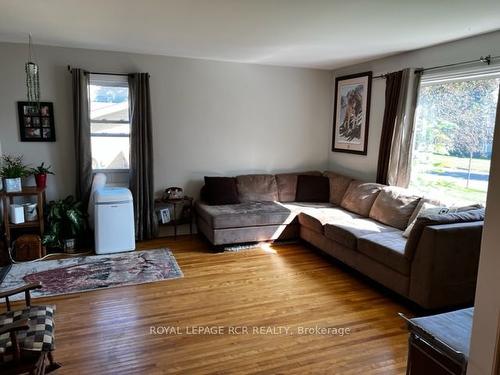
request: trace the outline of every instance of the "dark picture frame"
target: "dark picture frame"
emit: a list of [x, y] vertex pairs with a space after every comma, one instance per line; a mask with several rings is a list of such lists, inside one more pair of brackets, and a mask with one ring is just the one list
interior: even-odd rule
[[371, 95], [372, 71], [337, 77], [335, 81], [332, 144], [332, 151], [356, 154], [361, 155], [367, 155]]
[[28, 102], [17, 102], [18, 110], [20, 133], [21, 142], [56, 142], [54, 116], [53, 102], [42, 102], [38, 103]]

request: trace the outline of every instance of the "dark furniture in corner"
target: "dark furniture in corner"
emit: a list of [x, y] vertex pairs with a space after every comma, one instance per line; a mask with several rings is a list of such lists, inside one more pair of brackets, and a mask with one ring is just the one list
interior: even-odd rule
[[467, 370], [467, 365], [469, 353], [474, 308], [468, 308], [431, 316], [410, 319], [406, 319], [410, 333], [409, 341], [407, 374], [416, 375], [465, 375]]

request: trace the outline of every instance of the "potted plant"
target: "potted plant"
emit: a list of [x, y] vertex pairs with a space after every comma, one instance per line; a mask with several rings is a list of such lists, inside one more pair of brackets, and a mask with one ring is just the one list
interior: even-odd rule
[[51, 171], [51, 167], [50, 165], [46, 167], [45, 166], [43, 161], [40, 165], [35, 168], [31, 168], [31, 174], [33, 174], [35, 178], [37, 188], [44, 189], [46, 186], [47, 175], [49, 174], [53, 175], [55, 174]]
[[22, 155], [3, 155], [1, 161], [0, 171], [0, 175], [4, 180], [4, 187], [6, 192], [18, 192], [22, 191], [22, 185], [21, 178], [25, 177], [29, 175], [29, 170], [26, 165], [24, 165]]
[[73, 196], [69, 196], [64, 199], [49, 202], [47, 219], [48, 221], [48, 228], [42, 239], [42, 244], [50, 248], [54, 248], [63, 249], [67, 252], [73, 252], [82, 236], [85, 232], [87, 227], [86, 222], [86, 216], [82, 208], [82, 202], [75, 200]]

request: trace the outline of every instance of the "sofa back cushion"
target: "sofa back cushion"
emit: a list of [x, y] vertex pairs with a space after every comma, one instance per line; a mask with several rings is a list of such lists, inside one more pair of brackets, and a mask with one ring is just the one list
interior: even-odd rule
[[210, 205], [236, 204], [240, 203], [238, 196], [238, 192], [236, 183], [236, 179], [233, 177], [209, 177], [205, 176], [205, 185], [202, 190], [202, 199]]
[[418, 217], [409, 235], [405, 250], [405, 256], [410, 259], [412, 259], [414, 255], [422, 234], [426, 226], [462, 223], [480, 221], [484, 221], [485, 212], [484, 208], [479, 209], [462, 212], [443, 214], [445, 215], [426, 215]]
[[299, 175], [298, 178], [297, 183], [296, 202], [329, 202], [329, 179], [323, 176]]
[[413, 194], [406, 189], [386, 186], [380, 192], [374, 202], [368, 217], [393, 227], [403, 230], [408, 226], [409, 220], [419, 202], [420, 197]]
[[368, 217], [372, 206], [374, 202], [384, 185], [376, 183], [370, 183], [354, 180], [350, 184], [341, 202], [341, 207], [350, 211], [366, 217]]
[[236, 177], [240, 202], [261, 201], [278, 201], [279, 198], [278, 193], [278, 189], [276, 179], [274, 175], [262, 174], [256, 174], [252, 175], [241, 175]]
[[278, 188], [278, 194], [280, 202], [291, 202], [295, 201], [297, 186], [297, 179], [298, 175], [311, 175], [320, 176], [322, 173], [315, 171], [310, 172], [296, 173], [287, 173], [279, 174], [275, 175]]
[[352, 178], [345, 176], [329, 171], [325, 171], [324, 176], [329, 178], [330, 182], [330, 203], [337, 205], [340, 205], [343, 198], [352, 180]]

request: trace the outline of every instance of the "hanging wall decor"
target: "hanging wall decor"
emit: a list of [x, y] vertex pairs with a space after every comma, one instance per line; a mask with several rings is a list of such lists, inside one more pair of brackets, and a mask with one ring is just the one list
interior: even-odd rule
[[367, 155], [369, 116], [370, 109], [371, 91], [372, 72], [365, 72], [363, 73], [350, 75], [336, 78], [335, 85], [335, 102], [334, 107], [333, 130], [332, 151], [350, 153], [363, 155]]
[[20, 138], [22, 142], [53, 142], [56, 140], [55, 136], [54, 115], [53, 102], [40, 102], [36, 103], [32, 102], [18, 102], [18, 112], [20, 128]]
[[33, 47], [30, 32], [28, 39], [28, 54], [29, 52], [28, 62], [24, 65], [24, 69], [26, 73], [26, 95], [28, 102], [32, 103], [36, 103], [37, 107], [40, 102], [40, 67], [34, 61]]

